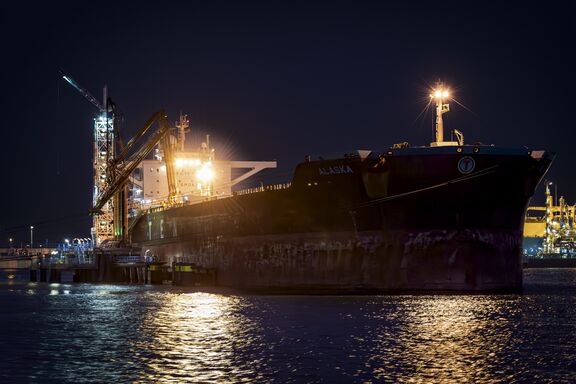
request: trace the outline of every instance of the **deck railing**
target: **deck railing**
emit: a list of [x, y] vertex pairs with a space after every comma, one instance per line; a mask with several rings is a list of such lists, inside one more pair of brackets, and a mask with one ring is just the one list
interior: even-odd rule
[[290, 187], [292, 183], [288, 183], [276, 184], [272, 185], [268, 185], [259, 187], [243, 189], [238, 191], [233, 192], [233, 195], [242, 195], [255, 193], [267, 191], [278, 190], [286, 189]]
[[244, 195], [268, 191], [282, 190], [290, 187], [292, 183], [288, 182], [289, 183], [283, 183], [243, 189], [241, 190], [235, 191], [230, 195], [204, 197], [200, 197], [190, 201], [182, 202], [169, 205], [167, 204], [166, 200], [157, 200], [141, 206], [142, 210], [135, 210], [138, 212], [132, 217], [135, 218], [145, 213], [151, 213], [163, 211], [169, 208], [173, 208], [185, 206], [194, 203], [205, 202], [238, 195]]

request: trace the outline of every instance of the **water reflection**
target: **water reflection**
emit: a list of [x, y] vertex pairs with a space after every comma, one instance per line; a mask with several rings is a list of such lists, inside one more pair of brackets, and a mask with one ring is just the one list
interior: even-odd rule
[[21, 284], [0, 286], [0, 350], [5, 352], [0, 360], [0, 382], [61, 383], [179, 382], [188, 383], [268, 382], [283, 383], [387, 383], [546, 382], [571, 383], [576, 368], [576, 270], [538, 271], [527, 276], [527, 293], [520, 295], [452, 296], [438, 295], [360, 296], [269, 296], [233, 295], [190, 292], [182, 288], [158, 286]]
[[374, 368], [373, 372], [376, 377], [386, 381], [435, 382], [482, 382], [486, 383], [499, 382], [510, 373], [497, 368], [498, 360], [510, 339], [513, 331], [509, 321], [513, 318], [516, 298], [501, 296], [416, 296], [399, 302], [392, 329], [387, 324], [381, 331], [375, 353], [368, 361]]
[[254, 323], [239, 312], [246, 304], [241, 298], [199, 292], [194, 293], [162, 295], [161, 305], [157, 310], [147, 316], [140, 327], [141, 339], [133, 343], [132, 348], [134, 364], [141, 360], [146, 360], [144, 368], [145, 381], [154, 382], [213, 382], [250, 380], [259, 379], [259, 359], [248, 363], [242, 357], [243, 352], [248, 351], [258, 342]]

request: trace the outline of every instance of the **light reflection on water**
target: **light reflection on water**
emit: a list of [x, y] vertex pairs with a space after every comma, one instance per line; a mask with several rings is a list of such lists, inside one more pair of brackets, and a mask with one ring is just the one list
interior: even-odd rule
[[[375, 348], [379, 353], [374, 353], [372, 360], [381, 360], [378, 368], [374, 369], [375, 376], [379, 379], [393, 381], [398, 377], [396, 370], [390, 370], [391, 366], [405, 370], [405, 377], [417, 382], [500, 382], [506, 377], [505, 372], [492, 372], [490, 368], [497, 354], [503, 347], [502, 341], [510, 338], [510, 329], [503, 324], [497, 312], [510, 304], [514, 307], [514, 299], [498, 297], [480, 296], [416, 296], [402, 302], [396, 317], [401, 317], [399, 326], [392, 332], [384, 332]], [[386, 350], [392, 345], [392, 350]]]
[[344, 296], [260, 296], [186, 290], [169, 287], [106, 285], [52, 285], [40, 284], [0, 285], [0, 382], [62, 383], [67, 382], [195, 383], [258, 382], [294, 383], [305, 382], [345, 383], [418, 382], [490, 383], [503, 382], [572, 382], [576, 368], [576, 270], [534, 270], [526, 273], [526, 292], [522, 295], [460, 295]]
[[249, 365], [236, 365], [236, 351], [246, 349], [253, 343], [258, 333], [253, 323], [239, 312], [247, 302], [237, 297], [197, 292], [184, 294], [169, 294], [162, 297], [162, 305], [156, 313], [148, 313], [139, 329], [143, 338], [131, 343], [133, 352], [145, 351], [157, 357], [145, 365], [146, 379], [155, 382], [174, 382], [184, 378], [192, 379], [197, 382], [224, 382], [228, 377], [252, 379], [259, 379], [258, 361], [254, 361]]

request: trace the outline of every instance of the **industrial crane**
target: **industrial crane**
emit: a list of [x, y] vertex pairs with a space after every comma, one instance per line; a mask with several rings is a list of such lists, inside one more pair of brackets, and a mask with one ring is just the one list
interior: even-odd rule
[[[97, 215], [101, 213], [102, 208], [114, 197], [114, 201], [116, 209], [114, 216], [114, 232], [116, 240], [126, 240], [128, 224], [127, 203], [127, 183], [130, 176], [133, 172], [159, 142], [165, 154], [168, 179], [170, 203], [175, 202], [176, 191], [173, 167], [174, 163], [169, 132], [171, 128], [168, 123], [165, 113], [161, 110], [155, 113], [145, 124], [126, 144], [115, 158], [110, 161], [107, 174], [108, 182], [107, 188], [101, 191], [96, 200], [91, 212]], [[143, 139], [151, 127], [158, 120], [159, 128], [141, 145], [137, 148], [137, 143]]]
[[[114, 142], [115, 135], [119, 140], [120, 136], [118, 133], [119, 121], [121, 114], [116, 106], [107, 95], [107, 90], [104, 86], [104, 92], [103, 103], [100, 102], [68, 75], [61, 70], [61, 76], [65, 80], [101, 112], [100, 116], [94, 120], [94, 136], [93, 159], [94, 175], [93, 198], [93, 205], [96, 205], [97, 199], [103, 190], [107, 189], [108, 185], [108, 167], [110, 160], [114, 158], [115, 148]], [[104, 240], [114, 238], [113, 222], [114, 220], [114, 202], [108, 202], [105, 206], [101, 207], [99, 215], [95, 215], [93, 219], [92, 235], [94, 243], [98, 245]], [[110, 120], [108, 117], [109, 113], [113, 116]], [[120, 139], [118, 145], [123, 146]]]
[[[162, 147], [166, 163], [169, 194], [169, 204], [175, 203], [178, 192], [176, 185], [173, 150], [169, 134], [170, 128], [163, 110], [154, 114], [138, 132], [125, 145], [121, 139], [118, 128], [121, 114], [118, 108], [107, 95], [106, 86], [104, 90], [104, 105], [83, 88], [69, 76], [61, 70], [62, 77], [89, 101], [101, 111], [102, 115], [95, 120], [94, 167], [94, 184], [93, 207], [90, 211], [94, 216], [94, 225], [92, 231], [95, 243], [99, 245], [105, 240], [126, 240], [128, 224], [128, 195], [127, 182], [129, 177], [142, 161], [159, 142]], [[150, 128], [158, 120], [160, 127], [140, 148], [136, 149], [136, 144], [146, 135]], [[119, 155], [115, 155], [116, 151], [114, 137], [117, 138]], [[112, 113], [112, 119], [108, 120], [108, 113]]]
[[[59, 70], [64, 80], [65, 80], [82, 95], [97, 108], [99, 109], [103, 116], [107, 117], [108, 113], [112, 114], [113, 131], [117, 137], [117, 141], [122, 148], [124, 145], [120, 135], [119, 125], [123, 118], [122, 113], [118, 107], [107, 94], [107, 87], [104, 85], [103, 94], [104, 105], [102, 104], [93, 96], [89, 92], [83, 88], [73, 79], [63, 71]], [[111, 137], [109, 142], [113, 143], [113, 137]]]

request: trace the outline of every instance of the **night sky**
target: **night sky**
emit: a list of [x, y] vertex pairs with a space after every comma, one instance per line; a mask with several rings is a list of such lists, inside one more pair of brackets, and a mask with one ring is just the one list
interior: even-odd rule
[[559, 154], [548, 176], [571, 204], [576, 202], [575, 152], [576, 125], [574, 121], [576, 82], [574, 52], [576, 46], [575, 3], [551, 1], [535, 3], [445, 1], [315, 2], [188, 1], [186, 6], [168, 1], [120, 5], [110, 2], [41, 3], [23, 2], [4, 4], [0, 19], [2, 42], [2, 149], [4, 161], [0, 215], [0, 246], [6, 246], [12, 236], [16, 245], [29, 242], [29, 225], [35, 225], [34, 242], [61, 242], [63, 238], [88, 237], [92, 219], [87, 214], [92, 202], [92, 124], [99, 111], [58, 76], [61, 68], [100, 100], [105, 83], [110, 96], [125, 114], [124, 137], [130, 137], [156, 110], [165, 109], [171, 121], [176, 121], [181, 110], [189, 116], [193, 139], [209, 134], [218, 157], [240, 160], [278, 160], [278, 169], [254, 177], [255, 182], [289, 182], [294, 166], [308, 154], [342, 153], [356, 149], [383, 150], [400, 141], [422, 146], [432, 141], [432, 112], [418, 117], [428, 100], [429, 87], [440, 78], [455, 91], [455, 97], [465, 108], [453, 102], [444, 125], [464, 131], [466, 141], [554, 150]]

